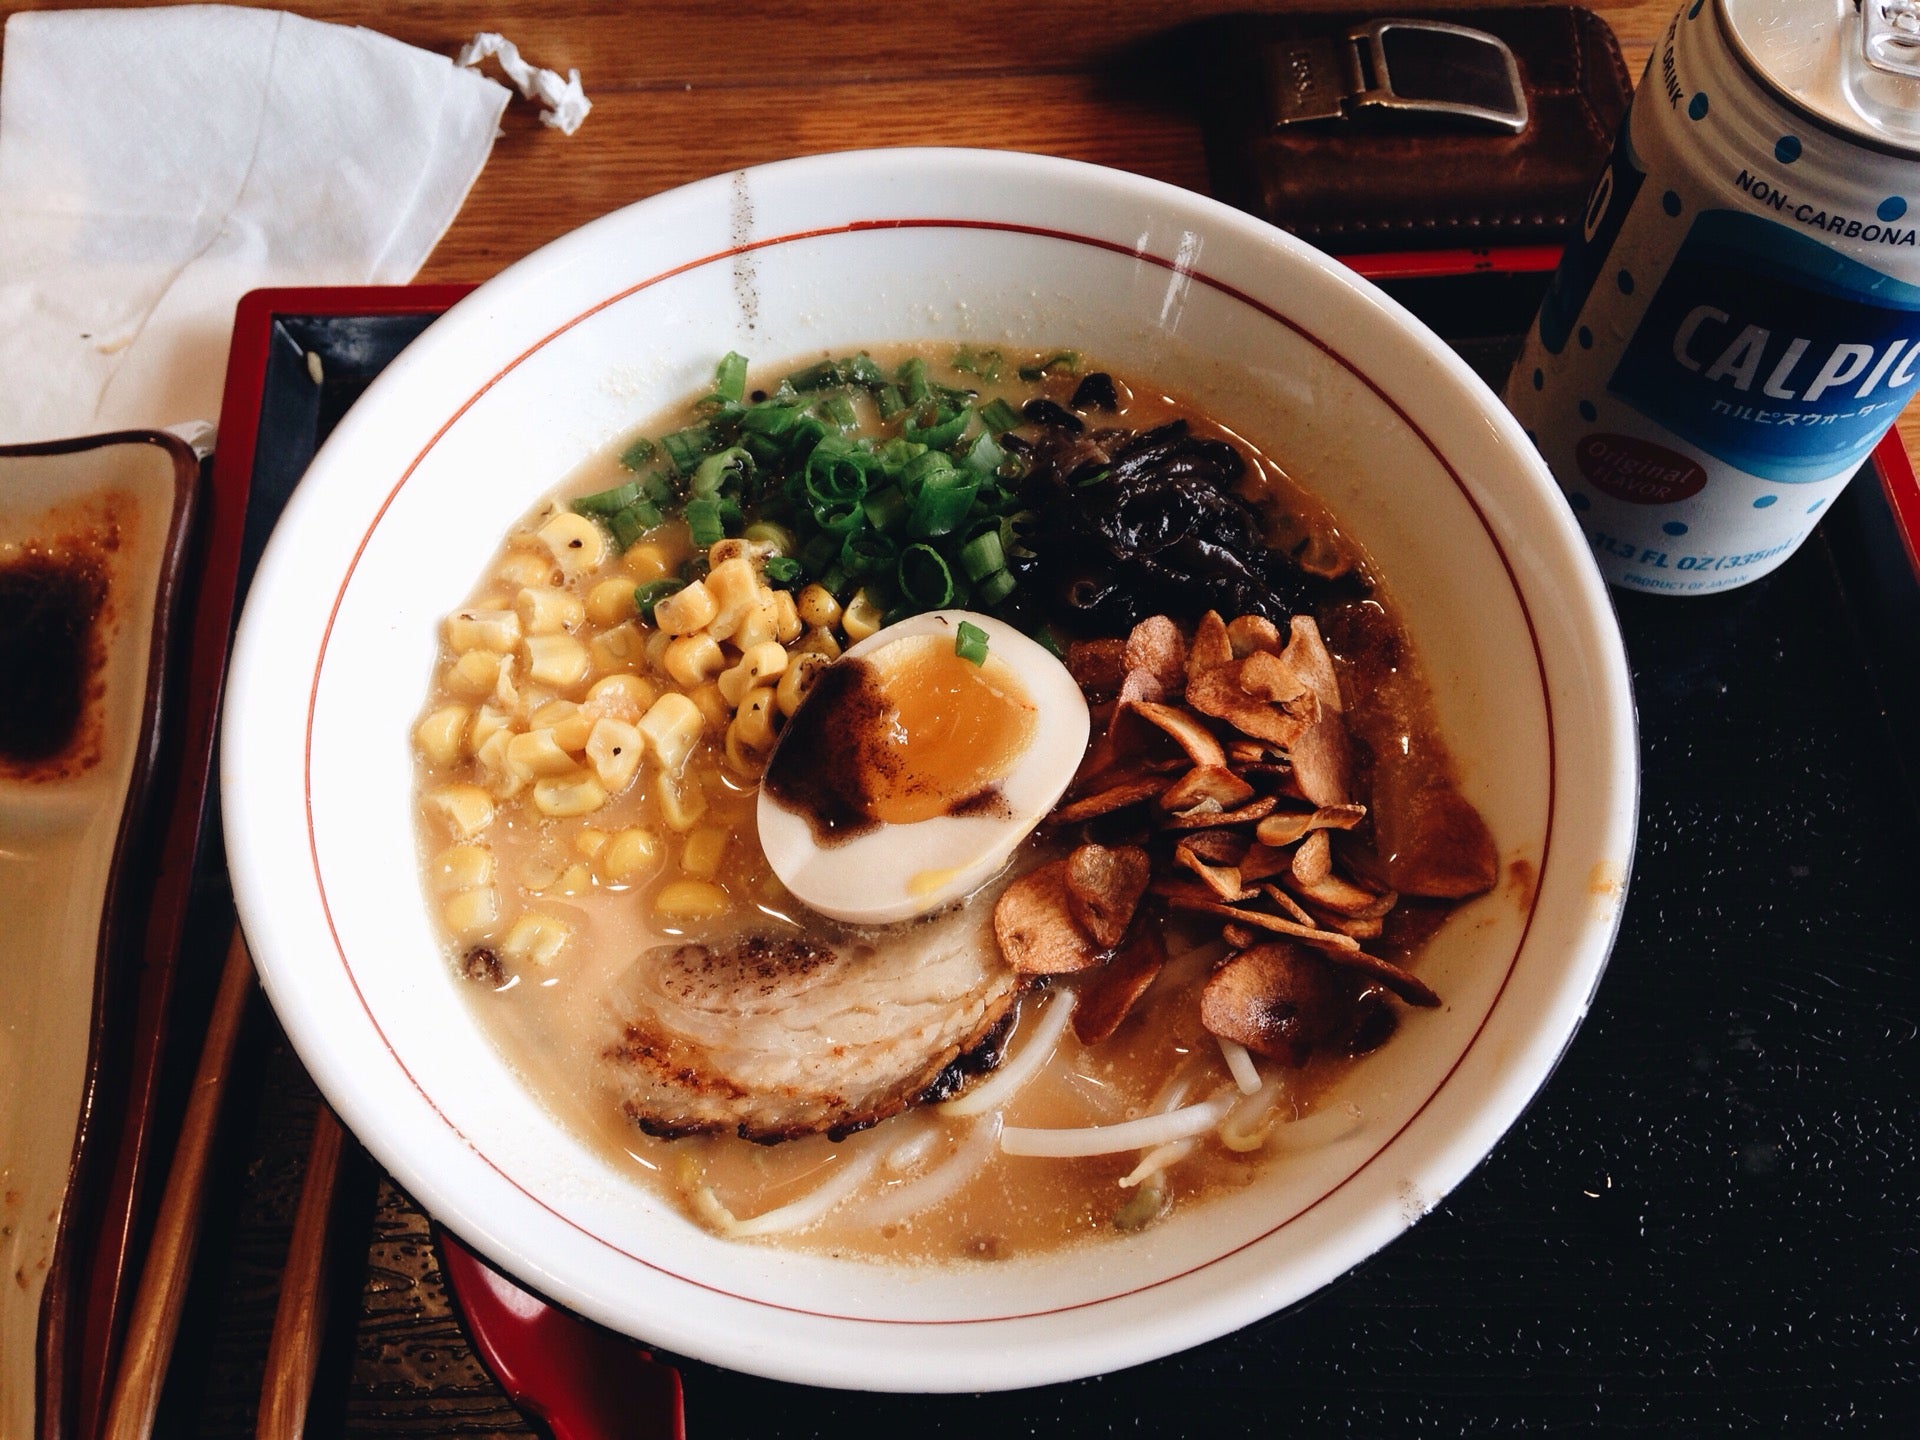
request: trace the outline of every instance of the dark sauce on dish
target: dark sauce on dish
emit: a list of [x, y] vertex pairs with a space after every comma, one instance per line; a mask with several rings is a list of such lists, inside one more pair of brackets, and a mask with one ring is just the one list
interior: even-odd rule
[[95, 630], [107, 596], [107, 571], [102, 558], [94, 553], [66, 555], [33, 554], [0, 568], [0, 677], [0, 759], [10, 771], [54, 769], [64, 773], [74, 767], [56, 764], [77, 746], [100, 660]]
[[872, 666], [858, 659], [844, 659], [822, 670], [811, 691], [781, 732], [762, 779], [763, 788], [775, 803], [806, 818], [817, 842], [823, 846], [841, 844], [878, 827], [871, 805], [876, 782], [889, 778], [874, 769], [887, 763], [886, 751], [861, 744], [859, 738], [884, 723], [892, 707]]

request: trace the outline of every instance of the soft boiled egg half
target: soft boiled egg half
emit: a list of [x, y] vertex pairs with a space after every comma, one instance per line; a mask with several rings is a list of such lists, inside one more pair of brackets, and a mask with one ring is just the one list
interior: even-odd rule
[[931, 911], [966, 896], [994, 875], [1062, 795], [1082, 759], [1089, 737], [1089, 712], [1079, 686], [1054, 654], [1019, 631], [985, 615], [946, 609], [916, 616], [867, 636], [821, 673], [781, 733], [763, 776], [757, 811], [758, 836], [775, 875], [799, 901], [829, 917], [857, 924], [889, 924]]

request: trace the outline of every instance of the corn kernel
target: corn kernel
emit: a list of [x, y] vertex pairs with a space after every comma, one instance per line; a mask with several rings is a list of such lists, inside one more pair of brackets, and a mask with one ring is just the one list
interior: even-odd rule
[[573, 818], [594, 812], [603, 806], [607, 799], [607, 791], [592, 774], [582, 774], [545, 778], [535, 781], [533, 793], [534, 805], [544, 815], [554, 818]]
[[719, 681], [720, 692], [729, 705], [738, 706], [749, 691], [756, 686], [774, 684], [787, 668], [789, 657], [784, 646], [775, 641], [767, 641], [743, 653], [738, 664], [721, 674]]
[[630, 581], [619, 579], [607, 579], [595, 584], [587, 595], [584, 607], [585, 617], [597, 626], [612, 626], [631, 618], [635, 612], [635, 587]]
[[592, 668], [591, 655], [586, 645], [573, 636], [564, 634], [528, 635], [522, 643], [528, 662], [528, 677], [537, 683], [563, 689], [577, 685], [588, 679]]
[[681, 869], [689, 875], [712, 880], [718, 876], [728, 842], [728, 831], [715, 826], [702, 826], [690, 831], [682, 848]]
[[607, 832], [593, 827], [583, 827], [574, 835], [574, 848], [580, 854], [589, 859], [596, 858], [611, 838]]
[[772, 687], [760, 687], [749, 694], [734, 717], [731, 729], [737, 732], [741, 743], [749, 749], [763, 755], [772, 749], [774, 741], [773, 717], [777, 708], [775, 692]]
[[843, 649], [831, 630], [823, 627], [817, 627], [808, 631], [793, 648], [792, 659], [802, 654], [816, 654], [829, 661], [837, 659]]
[[658, 541], [640, 541], [628, 548], [622, 558], [622, 567], [637, 585], [668, 577], [674, 573], [678, 560], [669, 547]]
[[657, 602], [654, 608], [654, 621], [660, 631], [675, 636], [691, 634], [705, 628], [718, 612], [718, 606], [705, 581], [696, 580]]
[[798, 613], [797, 605], [791, 592], [784, 590], [773, 591], [771, 597], [774, 612], [775, 630], [774, 638], [784, 646], [790, 644], [802, 634], [805, 627]]
[[705, 814], [708, 804], [705, 789], [694, 776], [683, 773], [676, 775], [660, 774], [653, 788], [662, 818], [670, 829], [683, 834], [691, 831]]
[[596, 718], [574, 702], [558, 698], [542, 705], [529, 716], [529, 726], [551, 730], [556, 744], [569, 753], [578, 755], [584, 752]]
[[545, 552], [522, 548], [515, 548], [507, 552], [495, 573], [498, 580], [502, 581], [515, 591], [530, 587], [551, 587], [556, 581], [556, 570], [551, 556]]
[[751, 562], [741, 555], [715, 566], [705, 578], [705, 585], [716, 607], [716, 611], [706, 624], [707, 631], [716, 641], [732, 638], [756, 603], [761, 587]]
[[452, 764], [467, 757], [467, 736], [472, 713], [465, 706], [453, 705], [436, 710], [422, 719], [415, 728], [414, 740], [428, 763], [443, 766]]
[[819, 673], [831, 660], [816, 652], [798, 652], [790, 656], [790, 663], [780, 677], [775, 690], [776, 702], [782, 714], [792, 716]]
[[704, 728], [722, 732], [733, 718], [733, 709], [726, 701], [717, 682], [708, 682], [689, 691], [688, 695], [702, 715]]
[[529, 911], [514, 921], [498, 948], [503, 958], [520, 964], [531, 963], [544, 967], [549, 966], [556, 960], [571, 936], [571, 928], [555, 917]]
[[577, 629], [585, 617], [585, 608], [580, 599], [566, 590], [547, 587], [522, 589], [515, 599], [514, 610], [520, 621], [523, 635], [534, 635], [566, 633]]
[[798, 615], [803, 624], [810, 628], [831, 627], [841, 619], [841, 606], [829, 590], [819, 584], [809, 584], [800, 593], [796, 602]]
[[668, 883], [654, 897], [654, 912], [664, 919], [677, 920], [710, 919], [725, 913], [729, 905], [728, 894], [717, 885], [705, 880], [683, 880]]
[[597, 778], [608, 794], [617, 794], [626, 789], [636, 773], [644, 752], [644, 739], [638, 728], [624, 721], [608, 718], [602, 718], [594, 722], [584, 750]]
[[436, 882], [445, 890], [462, 890], [491, 885], [495, 876], [495, 863], [493, 853], [485, 844], [464, 843], [449, 847], [440, 853], [436, 862]]
[[485, 938], [499, 922], [500, 911], [497, 893], [489, 886], [459, 892], [452, 896], [442, 908], [442, 918], [448, 930], [460, 938], [469, 940]]
[[726, 664], [725, 655], [711, 633], [702, 633], [678, 636], [667, 646], [663, 659], [665, 672], [679, 684], [688, 687], [697, 686], [721, 673]]
[[744, 653], [763, 643], [776, 642], [778, 626], [772, 591], [763, 589], [756, 595], [730, 637], [734, 646]]
[[592, 888], [592, 877], [587, 865], [577, 862], [568, 866], [558, 877], [553, 888], [563, 895], [570, 896], [578, 896], [588, 893]]
[[460, 655], [445, 673], [445, 687], [456, 694], [476, 699], [489, 695], [497, 685], [501, 657], [493, 652], [482, 650], [473, 650]]
[[456, 653], [483, 650], [499, 653], [511, 652], [521, 638], [521, 621], [512, 610], [484, 610], [475, 608], [455, 612], [446, 619], [445, 628], [448, 642]]
[[664, 773], [673, 774], [680, 770], [705, 727], [705, 718], [695, 703], [684, 694], [669, 692], [655, 701], [637, 726], [645, 738], [649, 749]]
[[631, 826], [614, 834], [594, 857], [595, 871], [603, 882], [610, 884], [628, 884], [658, 868], [663, 858], [663, 846], [658, 837], [648, 830]]
[[560, 511], [539, 529], [538, 536], [552, 554], [556, 563], [572, 577], [597, 569], [606, 557], [607, 536], [595, 522], [572, 511]]
[[863, 588], [846, 608], [842, 616], [842, 628], [849, 642], [854, 643], [866, 638], [880, 629], [884, 622], [883, 614], [873, 603]]
[[574, 757], [558, 744], [552, 730], [544, 728], [512, 736], [505, 745], [505, 761], [507, 770], [523, 779], [540, 779], [571, 775], [580, 769]]
[[593, 684], [586, 694], [586, 710], [597, 716], [637, 722], [660, 695], [659, 686], [639, 675], [630, 673], [608, 674]]
[[457, 836], [462, 839], [472, 838], [487, 827], [495, 817], [492, 797], [481, 786], [457, 783], [429, 793], [428, 800], [452, 825]]

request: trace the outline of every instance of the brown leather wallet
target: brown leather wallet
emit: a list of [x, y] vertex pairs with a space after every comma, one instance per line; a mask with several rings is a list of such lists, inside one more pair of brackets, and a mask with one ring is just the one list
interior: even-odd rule
[[1208, 160], [1214, 193], [1328, 250], [1346, 252], [1558, 242], [1574, 224], [1626, 111], [1631, 85], [1617, 41], [1602, 18], [1580, 7], [1553, 6], [1392, 13], [1377, 19], [1352, 12], [1229, 16], [1212, 27], [1200, 50]]

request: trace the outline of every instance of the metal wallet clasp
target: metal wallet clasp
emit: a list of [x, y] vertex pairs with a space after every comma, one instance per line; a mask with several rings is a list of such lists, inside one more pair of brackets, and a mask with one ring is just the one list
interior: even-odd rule
[[1378, 116], [1437, 117], [1519, 133], [1528, 123], [1528, 109], [1517, 62], [1509, 46], [1497, 36], [1464, 26], [1429, 19], [1382, 19], [1352, 28], [1341, 41], [1276, 45], [1267, 57], [1269, 115], [1274, 128], [1296, 123]]

